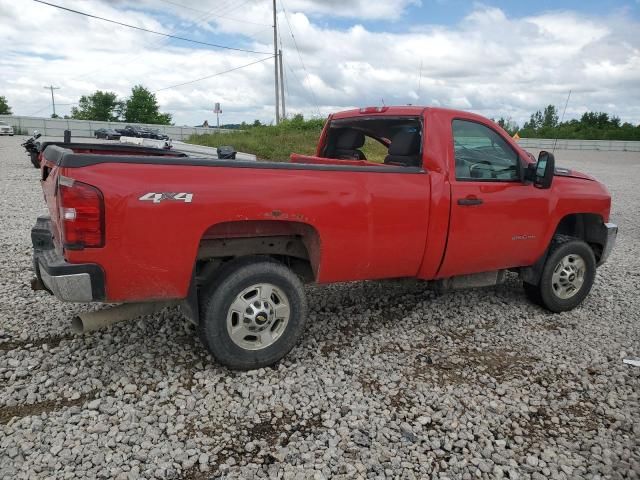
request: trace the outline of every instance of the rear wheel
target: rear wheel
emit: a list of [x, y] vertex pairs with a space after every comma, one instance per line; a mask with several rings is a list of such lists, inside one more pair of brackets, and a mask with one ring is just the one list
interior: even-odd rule
[[295, 274], [282, 264], [265, 257], [233, 261], [224, 267], [203, 299], [203, 310], [199, 325], [201, 340], [218, 362], [231, 368], [245, 370], [269, 366], [283, 358], [296, 344], [304, 329], [306, 318], [306, 301], [302, 283]]
[[554, 312], [568, 311], [579, 305], [590, 292], [595, 278], [596, 264], [594, 253], [588, 244], [581, 240], [565, 236], [556, 236], [554, 240], [544, 266], [539, 285], [524, 284], [525, 292], [532, 301]]

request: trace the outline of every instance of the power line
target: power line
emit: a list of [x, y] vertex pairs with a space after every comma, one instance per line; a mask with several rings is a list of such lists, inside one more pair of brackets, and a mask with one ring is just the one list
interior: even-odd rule
[[33, 113], [26, 115], [29, 116], [34, 116], [39, 113], [45, 110], [50, 108], [51, 105], [48, 104], [48, 105], [40, 109]]
[[151, 93], [155, 93], [166, 90], [179, 87], [186, 85], [195, 83], [204, 80], [218, 76], [241, 69], [270, 59], [275, 57], [272, 55], [262, 59], [224, 71], [189, 81], [155, 90]]
[[[292, 67], [290, 63], [287, 63], [286, 67], [287, 67], [295, 80], [300, 86], [302, 90], [306, 93], [305, 85], [301, 82], [297, 74], [293, 68]], [[322, 115], [318, 106], [316, 104], [316, 108], [318, 111], [318, 115]]]
[[[298, 47], [296, 39], [288, 17], [284, 3], [284, 0], [281, 1], [282, 8], [288, 27], [290, 33], [300, 61], [302, 67], [305, 72], [307, 78], [309, 79], [310, 75], [305, 65]], [[309, 80], [308, 88], [312, 95], [313, 101], [315, 105], [319, 115], [321, 115], [321, 113], [317, 99], [314, 91]], [[303, 87], [305, 85], [301, 84]]]
[[[128, 54], [127, 56], [123, 57], [118, 60], [103, 64], [98, 68], [88, 73], [73, 78], [67, 81], [72, 81], [90, 77], [96, 73], [104, 70], [104, 69], [116, 64], [121, 67], [130, 63], [147, 54], [148, 53], [144, 51], [141, 53]], [[195, 25], [200, 24], [198, 23], [208, 21], [207, 17], [215, 11], [219, 9], [220, 5], [217, 6], [206, 12], [189, 8], [193, 10], [204, 13], [194, 18], [189, 20], [189, 22]], [[162, 38], [149, 44], [148, 43], [147, 48], [154, 48], [162, 44], [166, 40]], [[179, 33], [175, 29], [170, 29], [172, 34]], [[173, 2], [168, 2], [177, 5], [179, 5]]]
[[[140, 53], [129, 54], [117, 60], [108, 63], [104, 63], [98, 68], [92, 71], [73, 78], [66, 81], [73, 81], [89, 77], [96, 73], [104, 70], [104, 69], [116, 64], [120, 67], [131, 63], [141, 57], [148, 53], [144, 51]], [[213, 12], [219, 9], [219, 4], [208, 12], [192, 9], [204, 14], [188, 21], [196, 26], [198, 23], [207, 21], [207, 17]], [[146, 48], [154, 48], [162, 44], [165, 40], [163, 38], [148, 44]], [[173, 34], [178, 32], [175, 30], [171, 29]]]
[[129, 28], [170, 38], [183, 41], [222, 49], [260, 54], [269, 54], [269, 52], [262, 52], [210, 43], [173, 35], [159, 32], [105, 18], [65, 7], [40, 0], [33, 0], [33, 1], [69, 12], [104, 21]]
[[[216, 14], [218, 15], [211, 15], [211, 16], [220, 18], [241, 23], [251, 24], [269, 27], [272, 25], [262, 23], [254, 22], [247, 20], [238, 19], [226, 16], [227, 15]], [[168, 0], [160, 0], [162, 2], [176, 6], [196, 12], [202, 13], [206, 13], [205, 11], [191, 7], [175, 2]], [[232, 10], [239, 8], [238, 6]]]

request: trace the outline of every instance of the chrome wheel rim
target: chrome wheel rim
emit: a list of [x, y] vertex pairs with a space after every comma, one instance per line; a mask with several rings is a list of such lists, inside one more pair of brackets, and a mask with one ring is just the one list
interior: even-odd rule
[[266, 283], [261, 283], [250, 286], [237, 295], [229, 308], [226, 321], [227, 331], [232, 341], [239, 347], [249, 350], [260, 350], [268, 347], [277, 341], [286, 329], [290, 316], [290, 305], [286, 294], [276, 286]]
[[586, 263], [580, 255], [574, 254], [569, 254], [562, 258], [554, 269], [552, 276], [552, 288], [555, 295], [559, 298], [565, 300], [571, 298], [577, 294], [584, 283], [584, 278], [586, 271]]

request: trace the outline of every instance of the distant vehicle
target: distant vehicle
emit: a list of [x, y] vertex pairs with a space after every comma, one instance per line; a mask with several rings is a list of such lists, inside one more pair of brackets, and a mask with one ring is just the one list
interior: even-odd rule
[[151, 135], [149, 131], [145, 129], [140, 127], [127, 125], [122, 129], [115, 130], [123, 136], [143, 138], [151, 138]]
[[5, 122], [0, 121], [0, 135], [6, 135], [13, 136], [14, 134], [14, 128]]
[[150, 129], [144, 129], [149, 132], [150, 136], [149, 138], [161, 140], [169, 140], [169, 136], [163, 133], [158, 129], [152, 129], [148, 128]]
[[117, 131], [113, 129], [105, 128], [101, 128], [94, 131], [94, 136], [97, 138], [103, 138], [109, 140], [117, 140], [120, 138], [121, 134]]

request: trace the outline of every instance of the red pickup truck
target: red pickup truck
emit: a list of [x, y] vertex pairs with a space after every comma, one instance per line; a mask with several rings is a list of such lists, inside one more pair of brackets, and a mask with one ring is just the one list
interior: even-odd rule
[[[611, 199], [606, 187], [588, 175], [572, 170], [555, 168], [553, 154], [543, 151], [536, 161], [493, 122], [475, 114], [447, 109], [404, 106], [364, 108], [337, 113], [328, 117], [314, 156], [292, 154], [289, 162], [245, 161], [192, 158], [169, 152], [153, 155], [146, 149], [114, 149], [108, 145], [49, 145], [43, 153], [41, 180], [50, 216], [40, 217], [32, 231], [36, 288], [44, 288], [67, 302], [153, 302], [180, 301], [187, 316], [198, 325], [203, 342], [220, 363], [245, 370], [278, 362], [294, 345], [304, 329], [306, 306], [303, 284], [409, 277], [433, 281], [442, 288], [474, 287], [497, 284], [507, 270], [519, 273], [528, 297], [555, 313], [579, 306], [592, 287], [597, 267], [606, 260], [615, 242], [617, 226], [609, 222]], [[370, 141], [388, 150], [383, 162], [368, 160], [362, 150]]]

